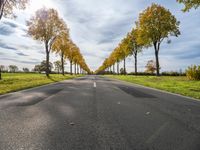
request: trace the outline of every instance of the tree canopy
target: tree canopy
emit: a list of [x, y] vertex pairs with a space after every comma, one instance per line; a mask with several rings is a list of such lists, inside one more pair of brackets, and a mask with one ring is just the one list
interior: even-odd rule
[[66, 25], [63, 20], [59, 17], [58, 13], [55, 9], [51, 9], [43, 8], [36, 11], [35, 16], [34, 16], [28, 21], [27, 22], [28, 30], [28, 34], [32, 36], [35, 40], [39, 40], [40, 41], [45, 42], [49, 45], [46, 46], [52, 46], [53, 43], [56, 37], [62, 32], [67, 29]]
[[3, 16], [7, 17], [11, 16], [9, 17], [16, 17], [16, 16], [13, 12], [14, 7], [15, 8], [20, 9], [25, 9], [26, 5], [29, 1], [30, 0], [0, 0], [0, 21]]
[[180, 22], [171, 14], [171, 12], [162, 6], [156, 4], [152, 4], [152, 5], [143, 11], [139, 16], [139, 22], [137, 22], [139, 27], [138, 34], [139, 32], [138, 41], [139, 42], [147, 44], [160, 43], [164, 40], [164, 39], [169, 37], [170, 36], [176, 36], [180, 35], [179, 26]]
[[200, 6], [200, 0], [177, 0], [178, 2], [184, 4], [185, 7], [183, 9], [184, 12], [186, 12], [193, 8], [196, 9]]

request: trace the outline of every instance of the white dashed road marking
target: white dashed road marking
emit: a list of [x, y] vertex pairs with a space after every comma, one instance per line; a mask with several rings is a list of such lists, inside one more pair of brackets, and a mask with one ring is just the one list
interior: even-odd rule
[[94, 88], [96, 88], [96, 82], [94, 82]]

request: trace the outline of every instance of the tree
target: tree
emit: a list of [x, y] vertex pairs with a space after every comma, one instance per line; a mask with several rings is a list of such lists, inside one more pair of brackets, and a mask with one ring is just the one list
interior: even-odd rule
[[41, 73], [41, 66], [39, 65], [35, 65], [34, 69], [32, 70], [39, 73]]
[[62, 69], [62, 65], [61, 61], [58, 61], [54, 62], [55, 69], [58, 73], [59, 74]]
[[[40, 69], [41, 73], [42, 71], [46, 72], [44, 71], [49, 70], [49, 72], [51, 72], [53, 68], [53, 64], [50, 62], [49, 61], [48, 65], [45, 63], [47, 63], [46, 60], [43, 60], [40, 65]], [[47, 70], [46, 66], [47, 67], [49, 68]]]
[[55, 40], [60, 33], [67, 30], [64, 21], [60, 18], [59, 17], [58, 13], [55, 9], [51, 9], [41, 8], [43, 9], [39, 9], [33, 17], [27, 22], [28, 30], [28, 34], [34, 38], [36, 40], [38, 40], [44, 42], [45, 46], [46, 56], [46, 76], [48, 77], [50, 71], [48, 65], [49, 67], [49, 55], [51, 51], [52, 46]]
[[77, 46], [71, 41], [69, 44], [70, 44], [69, 47], [69, 49], [67, 57], [69, 59], [70, 63], [70, 73], [72, 76], [73, 72], [72, 71], [74, 56], [75, 58]]
[[61, 58], [61, 67], [62, 73], [64, 76], [64, 66], [65, 60], [63, 59], [66, 59], [69, 51], [69, 41], [70, 43], [69, 35], [69, 31], [67, 28], [67, 30], [60, 33], [54, 42], [52, 46], [52, 51], [53, 51], [60, 54]]
[[16, 8], [21, 9], [25, 9], [26, 5], [29, 0], [0, 0], [0, 21], [4, 15], [6, 17], [11, 16], [15, 18], [17, 16], [13, 13], [13, 9]]
[[5, 71], [5, 66], [4, 65], [0, 65], [0, 81], [2, 79], [1, 74], [1, 72]]
[[[34, 69], [33, 70], [40, 73], [43, 72], [45, 72], [47, 69], [46, 70], [47, 65], [45, 60], [43, 61], [38, 65], [35, 65]], [[50, 61], [48, 65], [48, 71], [49, 69], [50, 73], [53, 68], [53, 65]]]
[[141, 43], [140, 45], [137, 41], [138, 34], [138, 30], [137, 28], [135, 29], [133, 28], [131, 32], [127, 35], [127, 42], [126, 40], [127, 44], [126, 42], [127, 46], [127, 50], [129, 51], [130, 55], [133, 55], [134, 56], [135, 66], [135, 73], [137, 76], [137, 59], [138, 53], [142, 51], [142, 47], [143, 47]]
[[180, 23], [176, 20], [175, 16], [172, 15], [170, 11], [161, 6], [156, 4], [152, 4], [152, 5], [142, 12], [139, 16], [139, 22], [137, 23], [138, 31], [138, 39], [139, 43], [146, 43], [144, 44], [149, 45], [153, 44], [155, 50], [156, 64], [156, 73], [158, 77], [160, 75], [159, 68], [160, 68], [159, 59], [158, 55], [159, 55], [160, 46], [162, 42], [164, 39], [169, 37], [170, 36], [176, 36], [180, 35], [179, 26]]
[[152, 60], [150, 60], [146, 63], [148, 64], [144, 67], [146, 68], [145, 72], [153, 74], [154, 72], [155, 74], [156, 68], [156, 63]]
[[123, 64], [124, 68], [124, 74], [125, 76], [127, 72], [126, 71], [126, 58], [129, 54], [129, 52], [127, 48], [127, 40], [129, 39], [125, 38], [124, 38], [120, 44], [119, 43], [118, 50], [120, 54], [120, 59], [123, 59], [124, 64], [123, 62], [124, 66]]
[[116, 48], [114, 51], [114, 55], [117, 65], [117, 72], [118, 76], [120, 72], [119, 68], [119, 65], [121, 57], [120, 55], [121, 55], [120, 51]]
[[11, 73], [14, 73], [18, 71], [18, 67], [15, 65], [10, 65], [8, 66]]
[[76, 76], [77, 72], [77, 67], [81, 56], [80, 51], [78, 48], [74, 51], [74, 56], [73, 60], [74, 64], [74, 73]]
[[126, 73], [124, 69], [125, 68], [121, 68], [120, 70], [120, 74], [124, 75]]
[[23, 72], [27, 73], [30, 72], [28, 68], [23, 68]]
[[182, 10], [185, 12], [186, 12], [193, 8], [197, 9], [200, 5], [200, 0], [177, 0], [178, 2], [184, 4], [185, 6], [186, 7]]
[[4, 71], [6, 67], [4, 65], [0, 65], [0, 68], [2, 72]]

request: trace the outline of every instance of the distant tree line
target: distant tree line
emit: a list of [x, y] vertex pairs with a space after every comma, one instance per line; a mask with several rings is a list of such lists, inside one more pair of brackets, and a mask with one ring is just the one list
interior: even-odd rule
[[0, 65], [0, 68], [2, 72], [9, 72], [14, 73], [19, 71], [18, 67], [15, 65], [3, 66], [5, 65]]
[[[63, 74], [63, 70], [61, 61], [56, 61], [53, 63], [49, 62], [49, 69], [50, 73], [52, 73]], [[45, 73], [46, 69], [46, 62], [45, 60], [40, 63], [41, 64], [35, 65], [35, 66], [32, 71], [33, 72], [41, 73]], [[75, 69], [74, 67], [74, 74], [80, 74], [87, 73], [85, 72], [80, 68], [79, 67], [77, 64]], [[64, 75], [65, 73], [70, 74], [72, 73], [70, 72], [68, 72], [64, 71]]]
[[22, 70], [19, 70], [18, 66], [14, 65], [4, 66], [5, 65], [0, 65], [0, 68], [3, 73], [10, 73], [8, 72], [13, 73], [22, 72], [26, 72], [26, 73], [30, 72], [29, 68], [22, 68]]
[[[18, 66], [14, 65], [10, 65], [6, 66], [4, 65], [0, 65], [0, 68], [3, 73], [17, 73], [22, 72], [27, 73], [31, 72], [32, 73], [45, 73], [46, 71], [46, 60], [44, 60], [39, 64], [34, 66], [34, 67], [31, 71], [30, 69], [25, 67], [20, 70]], [[49, 69], [50, 73], [59, 74], [63, 73], [62, 72], [62, 65], [61, 61], [56, 61], [53, 63], [49, 62]], [[87, 73], [85, 72], [78, 67], [78, 65], [76, 65], [76, 73], [74, 69], [74, 74], [78, 74]], [[70, 72], [66, 72], [64, 73], [70, 74]]]

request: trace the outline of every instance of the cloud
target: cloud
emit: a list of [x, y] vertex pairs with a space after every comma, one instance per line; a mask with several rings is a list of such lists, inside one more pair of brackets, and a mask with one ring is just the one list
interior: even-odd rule
[[39, 61], [26, 61], [13, 58], [0, 58], [3, 60], [7, 60], [20, 63], [27, 64], [33, 64], [34, 65], [40, 63]]
[[189, 48], [193, 50], [191, 51], [188, 50], [187, 52], [187, 55], [184, 53], [179, 54], [175, 56], [176, 58], [181, 59], [193, 59], [200, 58], [200, 54], [199, 47], [195, 47], [193, 48]]
[[5, 20], [4, 19], [0, 25], [0, 35], [8, 36], [14, 34], [15, 32], [15, 28], [16, 28], [20, 27], [15, 23]]
[[14, 47], [6, 45], [8, 44], [0, 43], [0, 48], [4, 48], [5, 49], [17, 51], [18, 50]]
[[11, 27], [11, 28], [15, 28], [20, 27], [15, 23], [7, 21], [4, 21], [3, 24]]
[[21, 52], [17, 52], [16, 54], [20, 56], [30, 56], [28, 55], [27, 55]]
[[14, 30], [12, 28], [4, 26], [1, 25], [0, 28], [0, 35], [8, 36], [12, 34], [13, 34]]
[[27, 28], [26, 30], [25, 27], [22, 25], [16, 23], [12, 21], [7, 19], [3, 19], [3, 20], [0, 25], [0, 35], [6, 36], [10, 36], [14, 34], [21, 33], [25, 35], [23, 36], [27, 35], [25, 33], [27, 32]]

